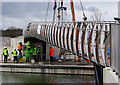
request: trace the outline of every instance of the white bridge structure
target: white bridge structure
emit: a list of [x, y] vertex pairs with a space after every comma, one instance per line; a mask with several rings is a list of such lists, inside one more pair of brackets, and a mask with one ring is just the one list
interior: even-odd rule
[[[103, 74], [103, 68], [110, 67], [114, 72], [115, 70], [116, 74], [120, 76], [120, 62], [119, 64], [120, 56], [119, 58], [120, 52], [119, 53], [120, 48], [120, 44], [119, 46], [120, 41], [119, 36], [120, 38], [120, 32], [119, 27], [120, 29], [120, 25], [118, 22], [112, 21], [93, 22], [86, 21], [84, 22], [32, 22], [28, 24], [24, 30], [24, 38], [28, 38], [33, 37], [43, 41], [57, 47], [65, 50], [74, 54], [75, 55], [82, 57], [85, 59], [89, 60], [95, 64], [94, 66], [97, 70], [95, 73], [99, 74], [96, 78], [96, 80], [98, 76], [98, 80], [95, 81], [103, 82], [103, 77], [102, 79], [100, 78], [104, 76], [102, 75], [101, 77], [100, 74], [101, 73]], [[99, 70], [102, 69], [102, 71], [100, 72]]]
[[103, 66], [110, 65], [109, 61], [108, 63], [108, 58], [112, 56], [108, 55], [109, 52], [111, 48], [110, 39], [112, 38], [110, 37], [111, 31], [111, 25], [117, 23], [115, 22], [98, 22], [100, 23], [94, 22], [31, 22], [33, 23], [29, 23], [29, 25], [25, 28], [24, 35], [25, 39], [27, 37], [34, 37], [51, 44], [59, 48], [64, 49], [67, 51], [71, 52], [75, 55], [82, 57], [98, 64]]

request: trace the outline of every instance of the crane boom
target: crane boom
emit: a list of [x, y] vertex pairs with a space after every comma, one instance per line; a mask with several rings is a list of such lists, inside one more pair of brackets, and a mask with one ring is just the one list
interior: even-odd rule
[[[71, 9], [72, 15], [72, 19], [74, 23], [75, 21], [75, 16], [74, 7], [73, 0], [70, 0]], [[74, 25], [75, 27], [75, 22]]]

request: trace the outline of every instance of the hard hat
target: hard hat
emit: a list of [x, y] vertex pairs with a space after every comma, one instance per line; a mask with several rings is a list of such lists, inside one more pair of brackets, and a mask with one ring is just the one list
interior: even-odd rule
[[16, 50], [16, 48], [13, 49]]
[[4, 49], [7, 49], [7, 47], [4, 47]]

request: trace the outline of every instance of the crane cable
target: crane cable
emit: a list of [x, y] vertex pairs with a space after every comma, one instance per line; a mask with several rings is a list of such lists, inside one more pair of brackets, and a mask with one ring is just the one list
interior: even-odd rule
[[55, 21], [56, 10], [57, 6], [56, 0], [54, 0], [54, 4], [53, 11], [54, 9], [53, 17], [53, 21]]
[[85, 13], [83, 7], [81, 0], [80, 0], [81, 8], [82, 8], [83, 18], [84, 21], [87, 20], [87, 16], [86, 18]]
[[60, 8], [59, 10], [60, 6], [60, 0], [58, 2], [58, 13], [57, 18], [58, 16], [58, 23], [60, 20], [60, 16], [61, 18], [60, 12]]
[[48, 12], [49, 8], [50, 0], [49, 1], [48, 3], [46, 15], [45, 22], [47, 21]]

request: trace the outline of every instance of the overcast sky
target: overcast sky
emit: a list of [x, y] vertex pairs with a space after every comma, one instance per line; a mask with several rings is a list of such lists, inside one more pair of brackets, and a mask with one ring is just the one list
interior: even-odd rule
[[[13, 2], [16, 0], [11, 0], [11, 2], [7, 2], [8, 1], [6, 0], [5, 0], [6, 2], [3, 2], [2, 3], [2, 27], [3, 29], [7, 29], [9, 27], [14, 26], [20, 28], [24, 28], [26, 24], [30, 23], [28, 22], [39, 21], [45, 21], [47, 9], [48, 2], [47, 1], [48, 0], [43, 0], [45, 1], [47, 2]], [[91, 2], [87, 0], [84, 0], [83, 5], [85, 13], [88, 18], [88, 20], [91, 20], [91, 18], [90, 16], [94, 13], [92, 12], [96, 9], [100, 10], [99, 11], [102, 15], [103, 20], [110, 21], [114, 20], [115, 19], [113, 18], [118, 16], [118, 1], [120, 0], [100, 0], [102, 2], [97, 2], [98, 0], [94, 0]], [[76, 17], [76, 21], [82, 21], [82, 16], [83, 18], [81, 8], [79, 1], [78, 2], [74, 2], [75, 12]], [[68, 8], [66, 12], [64, 12], [64, 19], [68, 21], [72, 21], [72, 18], [70, 6], [69, 2], [65, 2], [64, 5], [65, 6]], [[53, 2], [50, 2], [50, 3], [47, 20], [50, 21], [54, 20], [53, 19]], [[38, 0], [33, 0], [36, 1]], [[42, 1], [44, 1], [42, 0], [40, 0]], [[108, 2], [109, 1], [111, 2]]]

